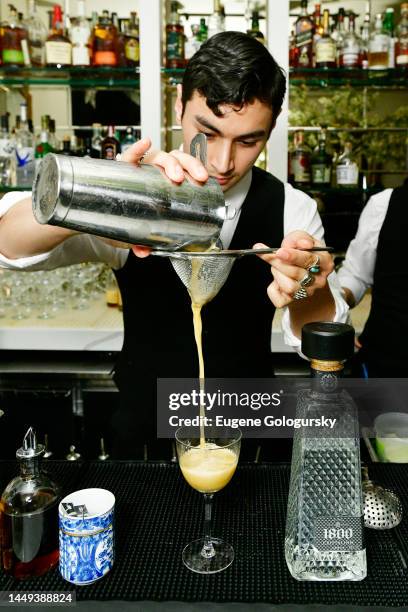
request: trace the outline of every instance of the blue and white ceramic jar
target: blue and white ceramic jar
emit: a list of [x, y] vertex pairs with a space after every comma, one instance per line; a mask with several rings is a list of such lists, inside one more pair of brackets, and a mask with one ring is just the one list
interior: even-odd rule
[[79, 585], [89, 584], [101, 578], [112, 568], [114, 560], [114, 513], [115, 497], [111, 492], [103, 489], [94, 488], [77, 491], [70, 494], [63, 499], [59, 506], [59, 544], [60, 550], [59, 567], [62, 577], [69, 582]]

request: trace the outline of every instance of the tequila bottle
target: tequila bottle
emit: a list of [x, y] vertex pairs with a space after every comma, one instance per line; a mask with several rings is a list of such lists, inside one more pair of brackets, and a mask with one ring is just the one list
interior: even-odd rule
[[408, 3], [403, 3], [401, 6], [401, 20], [398, 26], [397, 31], [396, 58], [396, 68], [408, 68]]
[[375, 27], [370, 36], [368, 51], [368, 68], [374, 70], [380, 70], [387, 69], [389, 64], [390, 38], [389, 34], [383, 27], [382, 13], [376, 15]]
[[334, 428], [324, 427], [308, 427], [303, 422], [301, 428], [296, 430], [293, 449], [286, 527], [285, 546], [286, 562], [293, 577], [299, 580], [321, 581], [362, 580], [366, 575], [366, 553], [363, 538], [363, 499], [362, 495], [358, 419], [355, 405], [347, 392], [339, 389], [339, 376], [342, 372], [344, 360], [352, 356], [354, 348], [354, 329], [345, 323], [308, 323], [302, 329], [302, 352], [311, 359], [313, 381], [310, 389], [299, 391], [296, 417], [300, 419], [336, 419]]

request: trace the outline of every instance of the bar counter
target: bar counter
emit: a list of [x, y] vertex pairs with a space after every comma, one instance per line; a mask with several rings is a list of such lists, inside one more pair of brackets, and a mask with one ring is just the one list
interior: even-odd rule
[[[203, 497], [186, 484], [176, 464], [163, 462], [75, 462], [49, 461], [46, 469], [60, 485], [64, 494], [87, 487], [102, 487], [112, 491], [116, 498], [116, 559], [112, 571], [99, 581], [87, 586], [75, 587], [61, 578], [56, 567], [43, 577], [19, 582], [0, 573], [0, 591], [76, 591], [78, 610], [140, 612], [176, 610], [201, 611], [205, 610], [267, 612], [274, 610], [333, 610], [340, 611], [408, 609], [408, 545], [401, 547], [401, 542], [408, 542], [408, 522], [404, 519], [398, 528], [400, 545], [391, 531], [366, 530], [368, 577], [362, 582], [298, 582], [290, 576], [284, 557], [284, 536], [286, 507], [290, 468], [287, 464], [241, 464], [229, 485], [214, 498], [213, 536], [220, 536], [235, 547], [235, 561], [227, 570], [208, 576], [197, 575], [184, 567], [181, 557], [182, 549], [186, 544], [202, 535], [203, 511]], [[408, 510], [408, 464], [372, 464], [369, 476], [375, 481], [391, 488], [400, 496], [404, 511]], [[2, 489], [17, 472], [16, 462], [0, 462], [0, 484]]]

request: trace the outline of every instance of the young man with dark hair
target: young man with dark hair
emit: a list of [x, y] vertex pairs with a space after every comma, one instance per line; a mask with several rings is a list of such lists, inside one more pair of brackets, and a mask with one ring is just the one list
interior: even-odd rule
[[[220, 293], [203, 310], [203, 337], [207, 377], [269, 377], [273, 375], [273, 359], [270, 347], [271, 329], [275, 308], [285, 308], [283, 326], [287, 342], [296, 348], [300, 346], [300, 331], [305, 322], [317, 320], [345, 321], [347, 310], [333, 268], [332, 258], [326, 253], [317, 255], [300, 250], [322, 244], [323, 231], [314, 200], [254, 166], [276, 122], [285, 93], [285, 77], [263, 44], [243, 34], [228, 31], [215, 36], [205, 43], [189, 62], [176, 102], [176, 113], [183, 130], [183, 149], [170, 152], [151, 151], [149, 139], [140, 140], [122, 156], [123, 160], [135, 163], [148, 163], [162, 168], [171, 180], [182, 183], [186, 171], [203, 184], [210, 175], [218, 181], [225, 195], [226, 203], [237, 211], [233, 219], [225, 222], [220, 235], [224, 248], [250, 248], [256, 245], [283, 246], [276, 254], [244, 258], [236, 263]], [[95, 260], [107, 262], [115, 271], [122, 294], [125, 335], [124, 344], [115, 371], [115, 380], [120, 391], [120, 407], [112, 420], [117, 439], [114, 456], [128, 457], [137, 455], [136, 443], [155, 439], [156, 381], [158, 377], [197, 378], [198, 366], [193, 333], [190, 298], [167, 258], [147, 257], [150, 249], [121, 244], [55, 227], [37, 225], [31, 211], [31, 198], [12, 193], [4, 199], [0, 229], [0, 248], [2, 265], [34, 269]], [[197, 131], [205, 133], [208, 140], [208, 168], [185, 152]]]

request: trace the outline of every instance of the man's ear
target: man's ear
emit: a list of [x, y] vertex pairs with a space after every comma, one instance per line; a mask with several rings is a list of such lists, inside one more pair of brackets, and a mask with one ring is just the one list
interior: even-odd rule
[[175, 105], [176, 120], [178, 125], [181, 125], [182, 116], [183, 112], [182, 95], [182, 86], [181, 84], [177, 84], [177, 96], [176, 100]]

